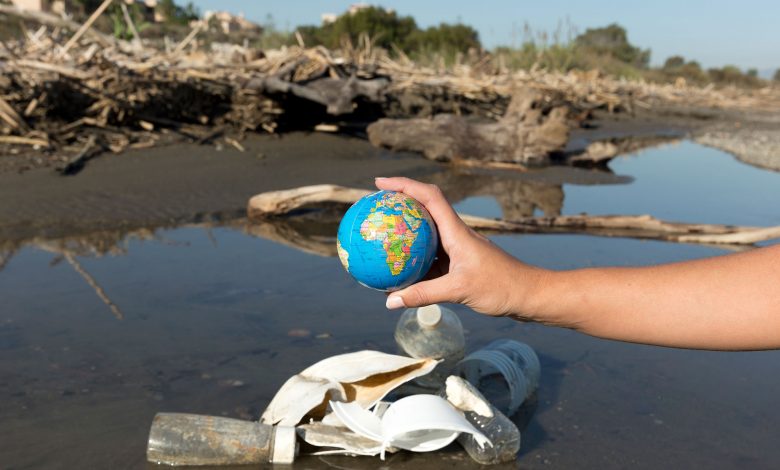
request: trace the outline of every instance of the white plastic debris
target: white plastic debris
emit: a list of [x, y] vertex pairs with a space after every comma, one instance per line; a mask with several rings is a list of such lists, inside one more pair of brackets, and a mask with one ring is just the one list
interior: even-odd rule
[[354, 402], [347, 403], [331, 401], [330, 406], [343, 424], [356, 434], [377, 442], [380, 446], [380, 456], [384, 460], [385, 450], [390, 447], [395, 447], [416, 452], [431, 452], [442, 448], [450, 444], [462, 433], [470, 433], [481, 446], [490, 445], [488, 439], [466, 420], [462, 413], [457, 410], [446, 400], [438, 396], [421, 394], [405, 397], [389, 405], [383, 416], [379, 416]]
[[[395, 388], [415, 378], [428, 373], [435, 367], [438, 361], [434, 359], [417, 359], [367, 350], [330, 357], [318, 362], [291, 378], [281, 387], [261, 417], [261, 422], [267, 424], [279, 424], [285, 426], [294, 426], [300, 423], [305, 416], [318, 420], [324, 417], [328, 400], [333, 400], [354, 402], [366, 409], [371, 408], [388, 393]], [[326, 424], [339, 424], [331, 420]]]

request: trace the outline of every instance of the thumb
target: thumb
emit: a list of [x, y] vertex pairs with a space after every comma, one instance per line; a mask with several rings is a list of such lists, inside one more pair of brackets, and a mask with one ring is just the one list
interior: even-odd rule
[[386, 307], [390, 310], [405, 307], [420, 307], [432, 304], [452, 301], [452, 290], [448, 281], [448, 276], [443, 276], [438, 278], [417, 283], [399, 291], [391, 293], [388, 297], [386, 303]]

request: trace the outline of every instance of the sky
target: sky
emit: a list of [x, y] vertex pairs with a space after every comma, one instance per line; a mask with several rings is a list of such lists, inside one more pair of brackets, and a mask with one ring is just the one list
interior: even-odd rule
[[[590, 27], [597, 27], [616, 22], [627, 28], [630, 43], [652, 51], [652, 64], [659, 65], [670, 55], [679, 55], [699, 61], [705, 68], [733, 64], [743, 69], [754, 68], [764, 71], [780, 68], [780, 0], [678, 0], [634, 1], [598, 0], [576, 1], [546, 0], [384, 0], [365, 2], [395, 9], [400, 14], [413, 16], [422, 28], [442, 22], [463, 22], [476, 28], [485, 47], [518, 43], [523, 39], [523, 24], [528, 23], [534, 30], [552, 33], [562, 22], [564, 35], [569, 29], [567, 20], [579, 33]], [[355, 1], [327, 0], [193, 0], [201, 10], [224, 10], [233, 13], [243, 13], [249, 19], [263, 24], [270, 14], [279, 28], [290, 29], [302, 24], [319, 24], [321, 12], [342, 13]]]

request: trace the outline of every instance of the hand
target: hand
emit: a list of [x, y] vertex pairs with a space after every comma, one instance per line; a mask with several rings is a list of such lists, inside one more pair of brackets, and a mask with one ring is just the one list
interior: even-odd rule
[[430, 304], [447, 302], [464, 304], [476, 311], [495, 316], [513, 316], [518, 319], [532, 320], [534, 293], [541, 287], [546, 271], [522, 263], [509, 255], [483, 236], [476, 233], [462, 221], [437, 187], [406, 178], [376, 178], [376, 186], [380, 189], [402, 192], [412, 197], [424, 205], [431, 215], [437, 227], [442, 251], [425, 280], [389, 295], [386, 304], [388, 309], [425, 306]]

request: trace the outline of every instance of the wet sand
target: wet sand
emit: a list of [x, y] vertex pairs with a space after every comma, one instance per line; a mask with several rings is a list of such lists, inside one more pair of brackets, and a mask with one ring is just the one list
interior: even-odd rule
[[371, 188], [375, 176], [407, 176], [439, 183], [451, 199], [458, 201], [479, 187], [500, 197], [508, 186], [531, 185], [531, 189], [570, 184], [619, 184], [631, 181], [607, 172], [557, 167], [525, 174], [490, 171], [454, 171], [448, 166], [430, 161], [411, 153], [394, 153], [373, 147], [366, 140], [323, 133], [292, 133], [282, 137], [252, 136], [244, 141], [245, 153], [231, 147], [219, 149], [209, 145], [181, 144], [127, 152], [121, 155], [106, 155], [89, 162], [80, 173], [65, 177], [48, 167], [17, 173], [0, 173], [0, 239], [7, 242], [35, 237], [53, 238], [83, 234], [101, 230], [130, 230], [141, 227], [170, 227], [178, 224], [228, 220], [243, 216], [248, 198], [260, 192], [322, 183]]
[[361, 140], [318, 133], [308, 134], [294, 133], [280, 138], [269, 136], [252, 136], [244, 142], [246, 153], [229, 147], [219, 150], [209, 145], [182, 144], [127, 152], [121, 155], [107, 155], [90, 161], [81, 172], [73, 176], [62, 176], [48, 167], [20, 173], [0, 173], [0, 239], [15, 239], [38, 235], [68, 234], [110, 227], [167, 226], [212, 217], [232, 217], [243, 212], [249, 198], [258, 192], [321, 183], [331, 183], [369, 188], [375, 176], [389, 174], [420, 175], [436, 165], [412, 154], [389, 154]]

